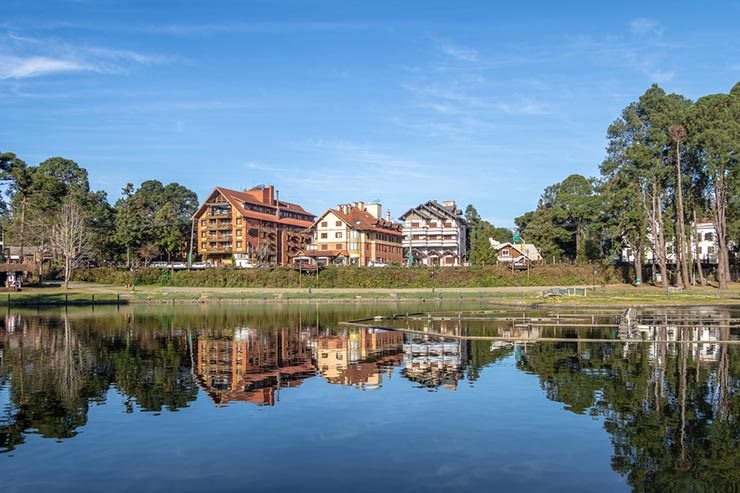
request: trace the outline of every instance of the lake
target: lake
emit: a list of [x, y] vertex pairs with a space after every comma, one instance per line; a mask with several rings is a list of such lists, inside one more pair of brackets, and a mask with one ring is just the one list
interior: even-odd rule
[[[644, 310], [611, 310], [554, 308], [538, 310], [462, 304], [208, 305], [81, 307], [9, 311], [0, 316], [0, 488], [3, 492], [56, 491], [383, 491], [738, 491], [740, 487], [740, 344], [740, 310], [718, 307]], [[342, 325], [342, 321], [369, 319], [361, 325]], [[390, 320], [372, 317], [397, 314], [404, 315]], [[444, 312], [432, 317], [421, 312]]]

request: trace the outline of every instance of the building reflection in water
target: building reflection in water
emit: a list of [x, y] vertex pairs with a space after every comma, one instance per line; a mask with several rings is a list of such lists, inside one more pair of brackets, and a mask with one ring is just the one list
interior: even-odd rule
[[304, 379], [316, 374], [307, 340], [300, 331], [286, 329], [275, 331], [259, 331], [249, 328], [239, 328], [234, 331], [233, 336], [198, 336], [197, 351], [197, 375], [202, 386], [216, 403], [241, 401], [264, 405], [275, 405], [277, 391], [282, 388], [299, 386]]
[[311, 342], [318, 371], [329, 383], [354, 386], [364, 389], [376, 389], [382, 386], [383, 375], [389, 379], [392, 374], [392, 368], [399, 365], [403, 361], [402, 351], [404, 336], [403, 332], [371, 328], [355, 328], [339, 331], [323, 331]]
[[197, 338], [197, 376], [200, 383], [211, 398], [217, 403], [241, 401], [270, 406], [275, 405], [280, 389], [299, 386], [305, 379], [320, 373], [329, 383], [370, 389], [382, 386], [383, 375], [390, 379], [392, 368], [402, 363], [403, 332], [368, 328], [343, 330], [289, 329], [274, 331], [262, 331], [251, 328], [235, 329], [233, 335], [204, 335]]

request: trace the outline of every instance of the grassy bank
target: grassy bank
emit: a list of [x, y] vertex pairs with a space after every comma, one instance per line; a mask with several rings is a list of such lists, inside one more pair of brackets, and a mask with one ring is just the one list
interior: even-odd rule
[[132, 290], [119, 285], [90, 283], [73, 283], [70, 290], [66, 291], [59, 287], [29, 288], [21, 292], [7, 293], [0, 297], [0, 305], [46, 305], [85, 304], [144, 303], [158, 304], [227, 303], [367, 303], [426, 302], [461, 302], [481, 304], [502, 303], [559, 305], [620, 306], [740, 304], [740, 284], [735, 284], [728, 290], [722, 292], [710, 287], [696, 288], [680, 293], [669, 293], [659, 288], [644, 286], [637, 288], [627, 285], [591, 286], [583, 296], [542, 297], [543, 287], [437, 288], [433, 291], [429, 288], [386, 289], [382, 288], [223, 288], [215, 287], [205, 288], [183, 287], [139, 286]]
[[81, 271], [76, 274], [76, 280], [115, 285], [133, 285], [183, 287], [283, 288], [376, 288], [395, 289], [446, 288], [512, 287], [529, 286], [569, 286], [589, 284], [611, 284], [625, 282], [624, 273], [619, 269], [611, 266], [595, 265], [542, 265], [527, 271], [512, 270], [502, 266], [447, 268], [415, 268], [393, 267], [384, 268], [328, 267], [317, 274], [308, 274], [288, 269], [230, 269], [226, 268], [172, 272], [166, 269], [142, 269], [134, 272], [105, 268], [98, 268]]

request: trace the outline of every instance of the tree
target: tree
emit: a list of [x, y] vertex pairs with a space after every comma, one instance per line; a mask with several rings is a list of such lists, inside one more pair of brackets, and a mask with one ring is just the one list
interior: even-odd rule
[[13, 222], [19, 223], [18, 234], [18, 239], [20, 250], [20, 258], [23, 259], [26, 236], [26, 211], [28, 200], [33, 190], [33, 186], [32, 171], [25, 162], [12, 153], [2, 153], [0, 156], [0, 171], [2, 174], [2, 180], [10, 182], [9, 192], [15, 200], [16, 209], [13, 214]]
[[150, 243], [146, 243], [140, 247], [138, 251], [138, 255], [144, 260], [144, 266], [147, 267], [150, 261], [160, 255], [160, 248], [156, 244]]
[[198, 206], [197, 194], [177, 183], [171, 183], [166, 186], [156, 180], [146, 180], [136, 190], [130, 182], [122, 191], [122, 198], [116, 202], [115, 239], [126, 253], [127, 265], [131, 265], [131, 253], [143, 245], [150, 243], [157, 244], [170, 256], [179, 251], [185, 251], [186, 240], [189, 236], [192, 214]]
[[675, 243], [677, 244], [676, 255], [677, 267], [681, 274], [682, 282], [684, 288], [688, 287], [689, 280], [688, 265], [688, 250], [686, 240], [684, 211], [683, 198], [683, 173], [681, 163], [681, 146], [686, 139], [686, 128], [681, 124], [673, 124], [668, 128], [668, 132], [671, 139], [675, 144], [676, 166], [676, 215], [677, 235]]
[[80, 206], [71, 201], [67, 201], [62, 206], [51, 231], [51, 243], [52, 251], [57, 259], [63, 263], [64, 284], [67, 290], [69, 281], [74, 271], [92, 250], [92, 244], [90, 239], [85, 217]]
[[595, 222], [599, 212], [601, 198], [597, 192], [595, 180], [574, 174], [559, 183], [546, 188], [541, 197], [536, 210], [519, 217], [515, 221], [522, 234], [535, 243], [546, 258], [564, 256], [581, 261], [589, 258], [589, 227]]
[[729, 255], [728, 211], [731, 200], [729, 195], [733, 187], [733, 178], [737, 179], [740, 151], [740, 92], [735, 85], [731, 94], [718, 94], [702, 97], [695, 104], [691, 116], [689, 129], [695, 146], [699, 149], [699, 157], [710, 187], [710, 201], [717, 233], [718, 255], [718, 263], [717, 274], [719, 286], [722, 290], [727, 287], [730, 280]]
[[155, 228], [156, 245], [167, 253], [168, 262], [171, 262], [172, 254], [176, 249], [182, 245], [184, 236], [177, 217], [177, 212], [172, 204], [168, 202], [164, 204], [155, 216], [156, 230]]

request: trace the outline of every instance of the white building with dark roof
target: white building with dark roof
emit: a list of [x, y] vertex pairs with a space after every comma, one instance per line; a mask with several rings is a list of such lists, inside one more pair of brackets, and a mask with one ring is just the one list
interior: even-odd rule
[[414, 264], [430, 266], [459, 266], [464, 265], [466, 257], [466, 238], [467, 224], [462, 215], [462, 211], [458, 209], [455, 201], [445, 201], [440, 203], [435, 200], [431, 200], [407, 211], [399, 218], [403, 223], [403, 246], [406, 260], [411, 255]]

